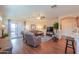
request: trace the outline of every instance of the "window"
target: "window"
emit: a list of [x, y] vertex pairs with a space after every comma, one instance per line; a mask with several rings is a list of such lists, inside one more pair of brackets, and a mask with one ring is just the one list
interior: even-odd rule
[[0, 15], [0, 21], [2, 21], [2, 17]]

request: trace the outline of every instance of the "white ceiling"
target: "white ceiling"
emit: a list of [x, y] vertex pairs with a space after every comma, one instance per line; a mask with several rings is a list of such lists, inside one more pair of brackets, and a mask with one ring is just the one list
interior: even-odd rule
[[51, 19], [53, 17], [57, 17], [71, 14], [76, 14], [77, 13], [78, 15], [79, 11], [79, 5], [57, 5], [57, 7], [51, 8], [51, 6], [49, 5], [9, 5], [7, 6], [3, 5], [5, 6], [0, 6], [0, 15], [13, 16], [21, 16], [19, 17], [23, 16], [27, 17], [32, 16], [38, 16], [40, 14], [45, 16], [49, 19]]

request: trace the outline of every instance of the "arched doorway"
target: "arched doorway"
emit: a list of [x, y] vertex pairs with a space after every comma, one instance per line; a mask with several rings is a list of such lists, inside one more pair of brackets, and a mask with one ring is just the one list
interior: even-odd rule
[[67, 17], [62, 17], [60, 21], [61, 29], [61, 37], [67, 36], [71, 36], [74, 37], [74, 34], [76, 30], [76, 25], [77, 27], [76, 21], [74, 16], [65, 16]]

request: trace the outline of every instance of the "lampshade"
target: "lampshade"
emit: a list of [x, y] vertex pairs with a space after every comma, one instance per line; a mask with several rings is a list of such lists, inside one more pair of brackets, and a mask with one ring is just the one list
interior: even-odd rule
[[5, 28], [5, 25], [2, 25], [2, 28]]

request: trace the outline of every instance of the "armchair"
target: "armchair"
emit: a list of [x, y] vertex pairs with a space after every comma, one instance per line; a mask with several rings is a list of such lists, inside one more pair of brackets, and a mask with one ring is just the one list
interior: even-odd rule
[[35, 47], [39, 46], [41, 42], [41, 37], [39, 36], [35, 36], [33, 33], [29, 32], [27, 33], [25, 33], [24, 36], [24, 40], [26, 40], [28, 45]]

